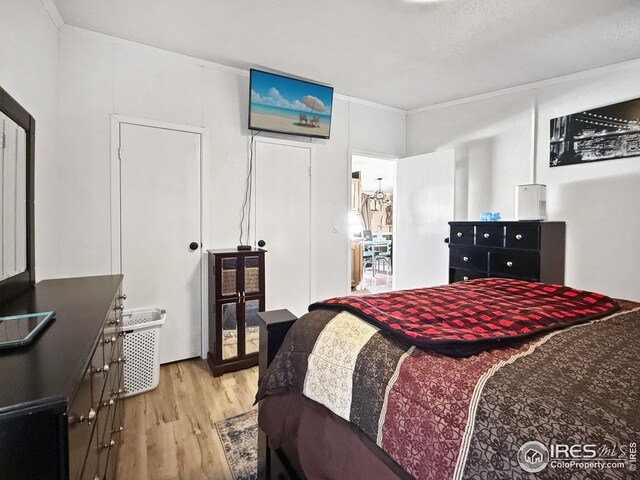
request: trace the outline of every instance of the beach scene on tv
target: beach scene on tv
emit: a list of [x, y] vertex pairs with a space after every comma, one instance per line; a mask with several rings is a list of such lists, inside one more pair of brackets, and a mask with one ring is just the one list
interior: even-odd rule
[[250, 129], [267, 130], [286, 133], [325, 137], [329, 137], [333, 91], [331, 87], [313, 84], [298, 80], [274, 75], [252, 70], [251, 87]]

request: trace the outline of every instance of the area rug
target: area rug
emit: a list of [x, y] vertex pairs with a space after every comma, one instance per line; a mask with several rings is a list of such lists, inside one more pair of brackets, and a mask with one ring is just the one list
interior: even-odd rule
[[221, 440], [227, 461], [231, 471], [234, 480], [257, 480], [257, 442], [258, 436], [257, 413], [257, 409], [253, 409], [248, 412], [239, 415], [216, 423], [215, 425]]

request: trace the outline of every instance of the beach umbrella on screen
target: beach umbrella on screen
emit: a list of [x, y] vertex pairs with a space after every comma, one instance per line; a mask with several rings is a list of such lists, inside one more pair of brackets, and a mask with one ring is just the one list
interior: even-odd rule
[[322, 101], [317, 98], [313, 96], [304, 96], [302, 99], [303, 103], [307, 106], [312, 110], [320, 112], [322, 112], [326, 109]]

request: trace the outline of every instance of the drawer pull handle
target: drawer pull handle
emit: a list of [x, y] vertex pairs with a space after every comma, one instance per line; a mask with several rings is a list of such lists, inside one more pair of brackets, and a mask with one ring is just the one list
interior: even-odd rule
[[115, 440], [112, 439], [109, 443], [105, 443], [100, 445], [100, 447], [104, 449], [108, 449], [113, 448], [116, 444]]
[[463, 235], [463, 233], [461, 232], [457, 232], [456, 236], [458, 237], [462, 237]]
[[511, 261], [507, 261], [506, 263], [507, 267], [511, 267], [513, 266], [513, 262]]
[[524, 237], [520, 234], [516, 234], [515, 236], [516, 240], [520, 240]]
[[102, 367], [98, 367], [93, 369], [93, 373], [99, 373], [101, 372], [105, 374], [109, 372], [109, 366], [106, 362]]
[[118, 358], [112, 361], [111, 363], [113, 364], [122, 363], [126, 363], [126, 357], [118, 357]]
[[124, 305], [123, 306], [122, 304], [117, 306], [116, 305], [115, 310], [122, 310], [120, 311], [124, 310]]
[[124, 294], [119, 295], [118, 298], [122, 300], [126, 300], [127, 299], [127, 295], [123, 293]]
[[127, 392], [124, 389], [120, 388], [120, 389], [112, 391], [112, 395], [119, 397], [120, 396], [125, 394]]
[[464, 255], [462, 259], [464, 262], [468, 262], [469, 258], [470, 257], [465, 256]]
[[463, 276], [463, 280], [465, 281], [469, 280], [469, 277], [467, 276]]
[[488, 233], [484, 233], [483, 236], [486, 240], [487, 239], [490, 237], [490, 234]]
[[111, 325], [118, 325], [120, 323], [120, 319], [119, 318], [115, 318], [115, 319], [109, 321], [108, 323]]
[[112, 430], [111, 433], [113, 434], [117, 434], [121, 433], [124, 429], [124, 427], [123, 426], [119, 426], [121, 427]]
[[105, 344], [115, 343], [117, 338], [115, 337], [117, 336], [112, 336], [109, 338], [105, 338], [104, 341]]
[[111, 408], [115, 403], [114, 399], [112, 398], [111, 397], [108, 401], [104, 401], [102, 404], [103, 407], [107, 407]]
[[86, 421], [90, 426], [96, 417], [96, 411], [92, 408], [91, 408], [86, 416], [82, 415], [81, 414], [78, 418], [78, 422], [80, 423], [84, 423]]

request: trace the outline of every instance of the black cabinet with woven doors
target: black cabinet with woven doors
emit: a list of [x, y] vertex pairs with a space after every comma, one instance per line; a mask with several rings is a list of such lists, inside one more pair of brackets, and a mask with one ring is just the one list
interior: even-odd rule
[[230, 372], [252, 367], [258, 364], [259, 330], [257, 312], [265, 310], [265, 289], [264, 260], [265, 250], [259, 249], [246, 250], [248, 251], [228, 250], [208, 250], [209, 330], [209, 342], [208, 363], [213, 375], [217, 376]]

